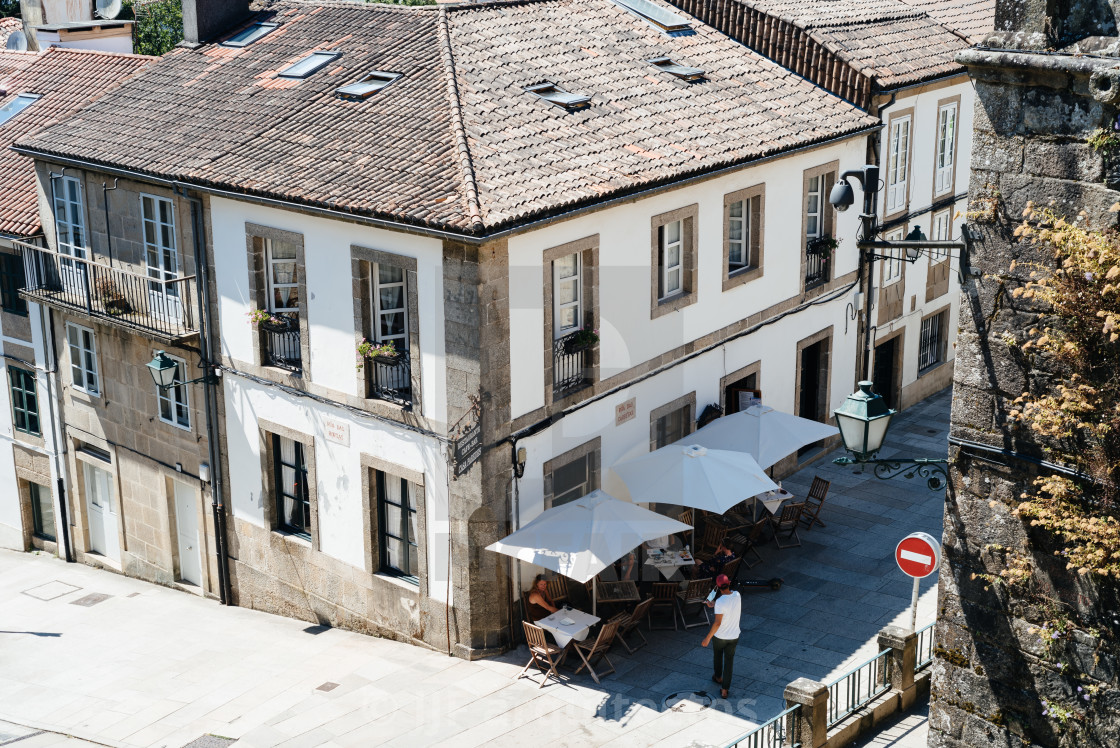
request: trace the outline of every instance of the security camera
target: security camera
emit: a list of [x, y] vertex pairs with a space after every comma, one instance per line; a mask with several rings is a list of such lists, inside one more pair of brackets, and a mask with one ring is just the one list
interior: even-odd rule
[[847, 210], [854, 202], [854, 193], [852, 187], [846, 180], [843, 179], [836, 183], [830, 192], [829, 201], [836, 211], [843, 212]]

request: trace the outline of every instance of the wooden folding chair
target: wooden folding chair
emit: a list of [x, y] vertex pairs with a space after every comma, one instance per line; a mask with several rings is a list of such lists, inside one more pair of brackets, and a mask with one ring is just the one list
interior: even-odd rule
[[806, 529], [810, 529], [815, 523], [825, 528], [825, 523], [819, 519], [819, 514], [827, 496], [830, 486], [830, 482], [815, 475], [807, 496], [804, 502], [805, 508], [801, 517], [801, 522], [807, 522]]
[[[673, 623], [673, 631], [679, 630], [677, 623], [677, 594], [679, 590], [678, 582], [661, 582], [652, 584], [653, 592], [651, 599], [651, 609], [667, 607]], [[651, 614], [646, 622], [649, 630], [655, 630]], [[667, 630], [669, 626], [659, 626], [655, 628]]]
[[[763, 519], [752, 525], [744, 539], [743, 545], [739, 555], [748, 569], [763, 562], [763, 558], [756, 548], [762, 541], [765, 531], [770, 525], [769, 520]], [[753, 554], [756, 560], [752, 563], [747, 557], [747, 554]]]
[[[628, 654], [632, 654], [648, 642], [638, 627], [641, 620], [647, 616], [654, 600], [651, 596], [642, 601], [628, 614], [621, 614], [617, 616], [621, 621], [615, 639], [626, 648]], [[631, 647], [624, 637], [633, 631], [641, 638], [641, 642]]]
[[[544, 629], [525, 620], [523, 624], [525, 636], [531, 657], [529, 661], [517, 677], [519, 680], [534, 663], [545, 675], [538, 687], [543, 687], [550, 675], [559, 682], [557, 667], [562, 664], [567, 654], [567, 650], [553, 644], [548, 643]], [[558, 655], [560, 659], [553, 659]]]
[[742, 560], [741, 558], [737, 558], [724, 565], [723, 569], [721, 573], [726, 575], [733, 585], [735, 583], [738, 573], [740, 564]]
[[690, 536], [689, 540], [691, 545], [695, 545], [695, 535], [694, 510], [691, 508], [687, 508], [679, 514], [677, 518], [679, 522], [686, 524], [691, 528], [688, 532]]
[[712, 522], [707, 522], [705, 527], [701, 542], [696, 552], [700, 558], [705, 558], [714, 555], [719, 546], [724, 539], [727, 533], [727, 528]]
[[585, 667], [586, 667], [596, 683], [600, 683], [599, 675], [592, 666], [600, 660], [605, 660], [611, 670], [600, 673], [604, 676], [616, 672], [607, 654], [616, 636], [621, 621], [613, 619], [602, 626], [594, 642], [590, 644], [583, 642], [572, 641], [572, 646], [584, 663], [575, 670], [576, 675]]
[[569, 597], [569, 590], [567, 577], [562, 576], [558, 576], [546, 582], [546, 587], [548, 594], [552, 601], [553, 605], [559, 607], [561, 603], [567, 601]]
[[[803, 502], [784, 505], [779, 516], [770, 518], [774, 529], [774, 539], [778, 548], [783, 549], [801, 546], [801, 542], [797, 531], [805, 505]], [[784, 545], [781, 535], [785, 534]]]
[[[691, 627], [707, 625], [711, 624], [705, 603], [714, 585], [713, 580], [709, 578], [691, 580], [685, 589], [677, 592], [678, 610], [682, 624], [686, 630]], [[703, 620], [697, 620], [690, 623], [685, 619], [685, 608], [689, 605], [699, 605], [699, 609], [703, 616]]]

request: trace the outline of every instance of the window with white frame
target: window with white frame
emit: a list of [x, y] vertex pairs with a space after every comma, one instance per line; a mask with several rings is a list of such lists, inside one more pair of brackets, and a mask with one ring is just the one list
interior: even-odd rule
[[[950, 241], [952, 233], [952, 208], [933, 214], [931, 240], [936, 241]], [[949, 254], [947, 249], [932, 249], [929, 254], [931, 263], [936, 263], [945, 260]]]
[[294, 244], [281, 240], [265, 238], [265, 253], [268, 289], [269, 311], [273, 313], [290, 312], [295, 313], [299, 311], [298, 249]]
[[583, 314], [582, 315], [583, 297], [581, 283], [581, 253], [576, 252], [553, 261], [553, 292], [554, 314], [553, 336], [555, 340], [579, 330], [582, 326]]
[[911, 126], [911, 117], [906, 115], [891, 120], [888, 145], [887, 190], [887, 204], [886, 209], [888, 214], [904, 209], [907, 203], [909, 149]]
[[148, 284], [150, 292], [160, 297], [154, 299], [156, 308], [170, 316], [178, 317], [179, 285], [167, 283], [178, 277], [179, 263], [176, 242], [173, 203], [168, 199], [142, 193], [140, 198], [147, 273], [152, 282]]
[[94, 395], [100, 394], [100, 383], [95, 333], [90, 329], [71, 323], [66, 324], [66, 333], [69, 350], [72, 381], [73, 386], [78, 389]]
[[958, 108], [956, 102], [940, 106], [938, 113], [937, 146], [935, 165], [935, 173], [934, 196], [948, 193], [953, 187], [953, 172], [955, 160], [956, 129]]
[[[905, 249], [885, 249], [883, 254], [887, 259], [879, 260], [882, 264], [882, 286], [886, 286], [894, 283], [901, 279], [902, 275]], [[903, 228], [885, 234], [886, 241], [899, 241], [903, 240], [905, 232]]]
[[948, 311], [943, 311], [922, 320], [919, 349], [919, 372], [942, 362], [944, 356], [946, 327], [948, 319]]
[[727, 272], [731, 274], [747, 268], [759, 267], [759, 248], [761, 241], [760, 223], [762, 198], [760, 194], [732, 201], [727, 204], [726, 225], [728, 249], [728, 263]]
[[418, 501], [419, 487], [405, 479], [376, 470], [379, 517], [379, 545], [381, 550], [380, 571], [404, 577], [415, 582], [419, 573], [419, 544]]
[[166, 389], [156, 386], [159, 415], [160, 420], [184, 429], [190, 429], [190, 411], [188, 386], [181, 383], [186, 381], [186, 362], [176, 357], [168, 356], [175, 362], [176, 366], [173, 379], [174, 385]]
[[667, 223], [659, 228], [659, 263], [661, 270], [661, 277], [659, 298], [664, 299], [680, 294], [683, 290], [683, 261], [684, 257], [683, 234], [683, 220], [675, 220]]
[[86, 233], [84, 223], [84, 214], [81, 183], [77, 177], [64, 176], [57, 178], [54, 188], [54, 204], [58, 249], [60, 253], [82, 259], [86, 258]]
[[823, 186], [823, 178], [817, 175], [809, 178], [806, 190], [806, 209], [805, 222], [807, 239], [820, 237], [824, 231], [824, 207], [822, 198]]
[[383, 263], [371, 264], [371, 272], [373, 284], [371, 317], [374, 321], [374, 331], [375, 341], [380, 344], [391, 343], [397, 351], [408, 351], [407, 293], [405, 268]]

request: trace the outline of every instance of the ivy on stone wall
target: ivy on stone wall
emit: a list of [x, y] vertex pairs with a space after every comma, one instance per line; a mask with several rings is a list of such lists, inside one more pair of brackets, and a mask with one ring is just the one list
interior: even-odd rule
[[1004, 341], [1025, 356], [1032, 369], [1043, 368], [1051, 374], [1034, 392], [1025, 392], [1015, 400], [1011, 418], [1029, 427], [1047, 443], [1054, 459], [1078, 468], [1087, 478], [1080, 481], [1056, 474], [1035, 480], [1032, 492], [1024, 493], [1015, 513], [1054, 536], [1067, 568], [1096, 578], [1120, 580], [1120, 383], [1120, 232], [1088, 230], [1084, 225], [1085, 214], [1070, 222], [1049, 209], [1028, 204], [1024, 221], [1015, 231], [1017, 238], [1050, 248], [1055, 258], [1055, 268], [1031, 267], [1029, 283], [1012, 291], [1014, 297], [1038, 301], [1045, 312], [1040, 323], [1026, 331], [1024, 341], [1012, 335]]

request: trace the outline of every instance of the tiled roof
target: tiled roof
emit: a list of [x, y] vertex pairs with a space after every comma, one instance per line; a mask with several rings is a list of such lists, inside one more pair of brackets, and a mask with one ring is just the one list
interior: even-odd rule
[[[418, 8], [336, 2], [309, 4], [286, 0], [257, 15], [280, 22], [281, 27], [243, 49], [209, 44], [194, 50], [179, 48], [79, 116], [21, 143], [36, 152], [71, 156], [188, 182], [439, 228], [478, 233], [849, 133], [877, 124], [861, 111], [691, 18], [695, 32], [671, 37], [609, 0], [548, 0]], [[394, 84], [362, 102], [341, 101], [333, 92], [369, 69], [404, 73]], [[572, 113], [525, 92], [523, 87], [546, 81], [591, 96], [590, 108]], [[277, 72], [316, 48], [338, 49], [344, 54], [326, 68], [304, 80], [278, 79]], [[653, 67], [646, 60], [662, 55], [707, 71], [707, 81], [689, 84]]]
[[[8, 148], [19, 139], [66, 118], [151, 62], [154, 58], [52, 46], [42, 53], [0, 53], [0, 72], [7, 82], [6, 95], [0, 98], [0, 107], [21, 93], [37, 93], [42, 97], [0, 127], [0, 233], [19, 236], [30, 236], [40, 232], [40, 223], [33, 161]], [[9, 65], [21, 65], [9, 74]]]
[[31, 64], [38, 56], [36, 52], [22, 51], [12, 51], [0, 48], [0, 91], [6, 91], [14, 73]]
[[961, 34], [973, 44], [978, 44], [987, 36], [995, 31], [995, 10], [996, 0], [900, 0], [910, 6], [923, 11], [937, 22]]
[[3, 49], [12, 33], [15, 31], [22, 31], [23, 27], [22, 21], [18, 18], [10, 17], [0, 19], [0, 49]]
[[995, 0], [912, 0], [911, 4], [897, 0], [673, 0], [674, 4], [693, 13], [725, 33], [844, 98], [868, 108], [875, 91], [892, 89], [964, 71], [953, 59], [956, 53], [970, 45], [956, 29], [944, 24], [914, 4], [943, 2], [961, 7], [989, 5]]

